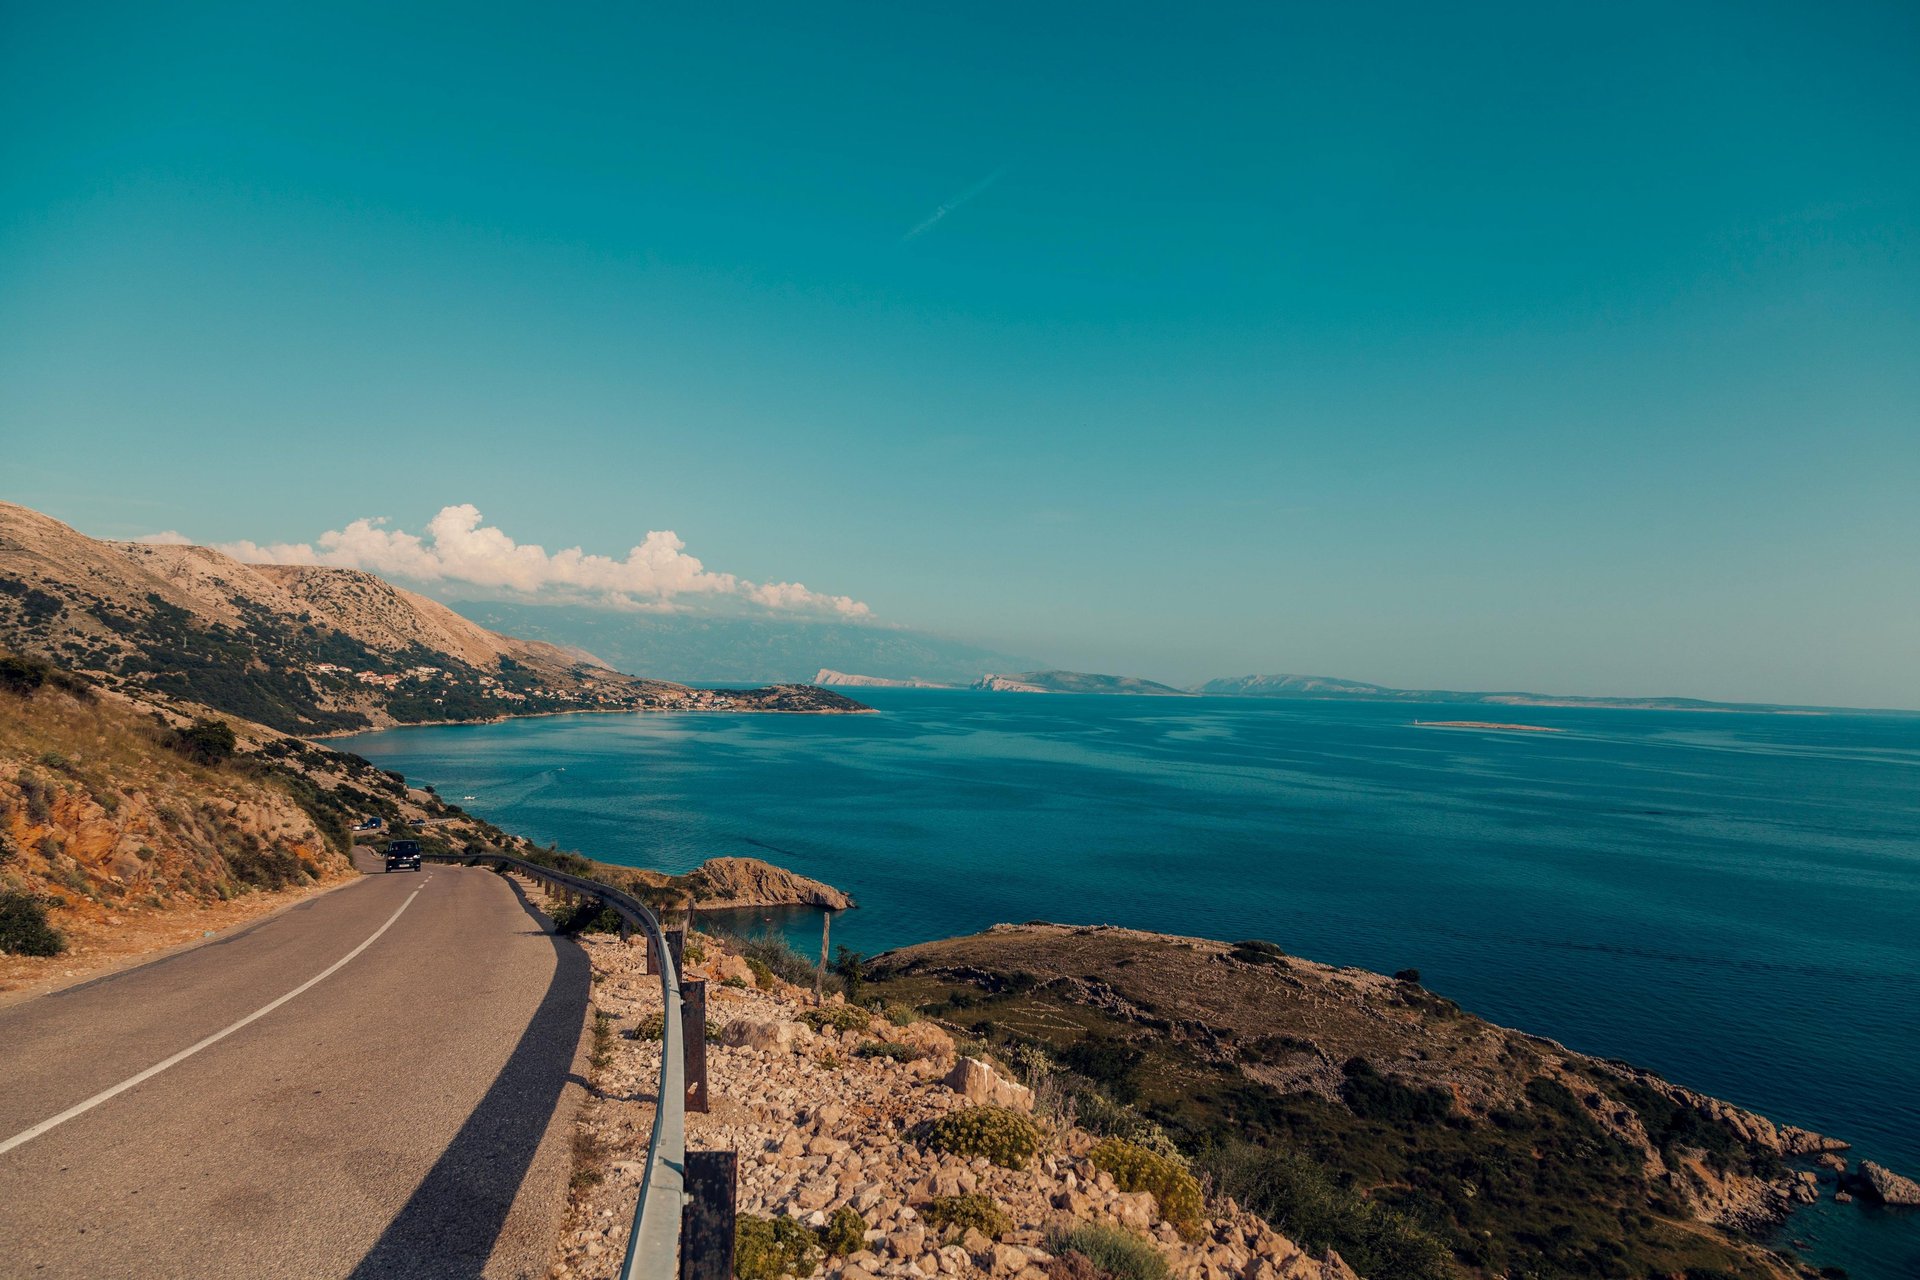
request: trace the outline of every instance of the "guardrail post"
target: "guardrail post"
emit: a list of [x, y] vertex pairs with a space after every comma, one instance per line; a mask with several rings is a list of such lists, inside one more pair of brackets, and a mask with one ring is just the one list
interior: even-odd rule
[[685, 1109], [690, 1112], [706, 1113], [709, 1109], [708, 1097], [705, 981], [683, 981], [681, 985], [686, 1091]]
[[661, 971], [656, 941], [650, 932], [645, 939], [644, 973], [657, 974]]
[[682, 930], [665, 930], [665, 934], [669, 955], [671, 956], [676, 974], [682, 973], [684, 968], [684, 946], [685, 936]]
[[685, 1160], [686, 1207], [682, 1218], [680, 1280], [732, 1280], [734, 1263], [737, 1157], [735, 1151], [686, 1151]]

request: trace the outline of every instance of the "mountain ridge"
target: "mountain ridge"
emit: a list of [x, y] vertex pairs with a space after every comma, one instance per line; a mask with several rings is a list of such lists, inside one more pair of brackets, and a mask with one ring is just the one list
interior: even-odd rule
[[558, 711], [696, 709], [842, 712], [866, 709], [839, 695], [797, 684], [758, 689], [710, 690], [625, 674], [578, 649], [492, 632], [440, 603], [360, 570], [316, 566], [248, 565], [205, 547], [95, 540], [31, 508], [0, 502], [0, 643], [118, 686], [199, 704], [284, 731], [312, 735], [412, 723], [483, 720]]

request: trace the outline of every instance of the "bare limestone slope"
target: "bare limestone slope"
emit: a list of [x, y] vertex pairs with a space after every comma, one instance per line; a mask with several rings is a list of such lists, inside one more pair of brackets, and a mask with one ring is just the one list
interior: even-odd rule
[[289, 732], [311, 735], [403, 723], [475, 720], [560, 711], [609, 710], [864, 711], [840, 695], [803, 685], [741, 690], [709, 690], [617, 673], [581, 652], [492, 633], [434, 601], [360, 571], [316, 566], [247, 565], [208, 548], [95, 540], [28, 508], [0, 502], [0, 644], [131, 689], [191, 701]]
[[[961, 1058], [967, 1047], [931, 1021], [903, 1025], [832, 998], [825, 1008], [813, 1009], [809, 993], [754, 972], [719, 940], [698, 937], [689, 976], [706, 979], [715, 1038], [708, 1048], [711, 1112], [688, 1116], [688, 1147], [739, 1152], [740, 1212], [752, 1219], [790, 1219], [805, 1237], [840, 1225], [840, 1252], [815, 1253], [793, 1272], [855, 1280], [982, 1276], [1029, 1280], [1098, 1275], [1066, 1256], [1061, 1234], [1093, 1223], [1116, 1229], [1165, 1262], [1176, 1280], [1355, 1280], [1339, 1256], [1312, 1255], [1258, 1217], [1224, 1199], [1206, 1202], [1178, 1225], [1152, 1192], [1123, 1190], [1095, 1161], [1096, 1137], [1010, 1081], [995, 1064]], [[642, 949], [601, 934], [583, 939], [593, 963], [595, 1011], [605, 1028], [593, 1068], [591, 1098], [578, 1117], [576, 1199], [552, 1274], [564, 1280], [618, 1274], [651, 1125], [659, 1046], [646, 1028], [660, 1010], [658, 979], [641, 972]], [[997, 1103], [1039, 1120], [1044, 1136], [1037, 1154], [1015, 1168], [937, 1150], [925, 1134], [928, 1123]], [[946, 1214], [966, 1204], [1000, 1216], [979, 1226], [951, 1222]]]
[[0, 690], [0, 894], [26, 896], [42, 905], [67, 948], [53, 957], [0, 956], [0, 989], [65, 973], [80, 973], [206, 932], [352, 875], [343, 833], [326, 831], [286, 778], [251, 768], [198, 762], [165, 744], [166, 731], [119, 697], [45, 686], [28, 696]]

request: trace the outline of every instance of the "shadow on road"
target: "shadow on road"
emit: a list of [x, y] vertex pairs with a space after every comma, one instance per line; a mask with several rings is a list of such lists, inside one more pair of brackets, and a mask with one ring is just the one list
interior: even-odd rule
[[[554, 936], [557, 963], [551, 983], [508, 1061], [426, 1178], [351, 1275], [356, 1280], [398, 1277], [471, 1277], [481, 1275], [567, 1082], [582, 1032], [589, 990], [590, 963], [582, 949]], [[544, 921], [521, 893], [522, 908], [544, 925]]]

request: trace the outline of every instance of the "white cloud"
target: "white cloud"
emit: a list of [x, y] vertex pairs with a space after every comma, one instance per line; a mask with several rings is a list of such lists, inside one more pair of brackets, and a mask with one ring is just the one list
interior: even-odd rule
[[[537, 544], [519, 544], [499, 528], [483, 525], [481, 512], [470, 503], [444, 507], [418, 535], [389, 527], [385, 518], [362, 518], [323, 534], [313, 543], [256, 544], [250, 540], [218, 545], [217, 549], [244, 562], [316, 565], [356, 568], [417, 582], [465, 584], [527, 597], [587, 599], [612, 608], [671, 608], [679, 596], [741, 601], [780, 611], [824, 613], [857, 620], [871, 617], [869, 606], [850, 597], [823, 594], [793, 582], [757, 583], [730, 574], [711, 571], [685, 551], [685, 543], [671, 531], [652, 531], [622, 558], [588, 553], [578, 546], [552, 553]], [[142, 541], [187, 543], [180, 534], [167, 532]]]

